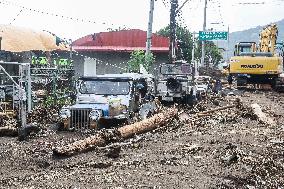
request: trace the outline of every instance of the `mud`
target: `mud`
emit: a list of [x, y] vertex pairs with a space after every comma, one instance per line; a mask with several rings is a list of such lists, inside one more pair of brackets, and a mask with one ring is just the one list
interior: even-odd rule
[[[265, 91], [250, 91], [241, 94], [241, 99], [245, 104], [258, 103], [266, 114], [271, 117], [277, 122], [277, 126], [268, 126], [260, 123], [247, 113], [243, 115], [240, 110], [232, 109], [218, 112], [212, 116], [204, 118], [194, 123], [182, 123], [175, 118], [167, 127], [159, 129], [107, 147], [97, 148], [88, 152], [65, 158], [53, 156], [52, 150], [54, 147], [66, 144], [90, 136], [93, 132], [76, 133], [72, 132], [58, 132], [51, 130], [46, 130], [32, 136], [26, 141], [19, 142], [16, 138], [0, 137], [0, 188], [139, 188], [280, 188], [284, 187], [284, 178], [283, 174], [284, 162], [284, 141], [283, 137], [284, 129], [284, 94]], [[228, 104], [236, 97], [229, 96], [225, 98], [215, 99], [202, 104], [194, 110], [185, 110], [189, 113], [203, 109], [205, 110]]]

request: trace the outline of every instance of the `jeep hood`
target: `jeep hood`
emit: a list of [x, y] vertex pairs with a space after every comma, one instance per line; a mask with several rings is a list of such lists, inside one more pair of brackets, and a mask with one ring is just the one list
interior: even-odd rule
[[130, 95], [102, 95], [84, 94], [79, 94], [77, 98], [77, 104], [107, 104], [111, 106], [117, 104], [126, 105], [124, 106], [129, 106]]

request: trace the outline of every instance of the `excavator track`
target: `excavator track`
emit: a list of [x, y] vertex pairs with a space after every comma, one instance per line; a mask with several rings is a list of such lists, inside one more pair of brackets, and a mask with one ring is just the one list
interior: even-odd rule
[[284, 77], [280, 76], [282, 77], [277, 78], [275, 82], [274, 90], [278, 92], [284, 92]]

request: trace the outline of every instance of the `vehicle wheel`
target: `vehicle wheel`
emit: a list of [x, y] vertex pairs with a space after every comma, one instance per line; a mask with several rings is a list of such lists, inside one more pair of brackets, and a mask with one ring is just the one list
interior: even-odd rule
[[238, 89], [245, 88], [247, 84], [247, 79], [245, 78], [237, 78], [237, 87]]
[[197, 103], [197, 99], [195, 95], [186, 95], [185, 99], [183, 100], [185, 100], [185, 104], [190, 105], [188, 106], [193, 106]]
[[277, 78], [276, 77], [271, 85], [273, 89], [274, 90], [278, 92], [283, 92], [284, 90], [284, 86], [283, 88], [284, 84], [283, 81], [281, 79]]

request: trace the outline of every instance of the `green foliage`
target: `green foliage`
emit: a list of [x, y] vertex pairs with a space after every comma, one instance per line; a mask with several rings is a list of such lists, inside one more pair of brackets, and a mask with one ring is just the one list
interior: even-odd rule
[[[48, 108], [56, 106], [61, 107], [65, 105], [69, 105], [72, 104], [72, 100], [64, 94], [60, 93], [57, 93], [53, 95], [49, 95], [44, 99], [43, 103], [44, 107]], [[67, 94], [67, 91], [66, 92]]]
[[128, 71], [134, 73], [138, 73], [140, 70], [140, 64], [142, 64], [144, 68], [148, 71], [153, 63], [154, 63], [155, 59], [154, 55], [151, 52], [149, 55], [145, 55], [144, 51], [142, 50], [136, 50], [131, 53], [130, 60], [127, 62], [128, 66]]
[[[189, 31], [189, 30], [184, 27], [177, 25], [176, 32], [177, 44], [179, 48], [178, 47], [178, 52], [176, 53], [177, 59], [183, 59], [190, 63], [192, 55], [192, 53], [191, 55], [193, 45], [192, 36], [192, 35]], [[170, 27], [168, 26], [158, 31], [157, 34], [162, 36], [169, 37], [170, 35]]]
[[[180, 50], [176, 53], [177, 59], [183, 59], [187, 61], [187, 62], [191, 62], [192, 54], [193, 43], [192, 39], [192, 35], [190, 31], [184, 27], [178, 25], [176, 31], [176, 36], [179, 49]], [[206, 62], [210, 61], [213, 65], [217, 65], [222, 58], [222, 56], [217, 46], [211, 41], [206, 41], [205, 50], [205, 60]], [[166, 27], [158, 31], [157, 34], [167, 37], [171, 36], [170, 35], [170, 30], [169, 26]], [[196, 49], [195, 54], [195, 59], [201, 59], [201, 42], [199, 42]]]
[[[218, 64], [222, 59], [223, 58], [220, 51], [216, 45], [211, 41], [206, 41], [205, 44], [205, 62], [207, 62], [211, 63], [215, 66], [219, 65]], [[201, 59], [201, 50], [202, 46], [200, 45], [203, 43], [199, 42], [197, 46], [197, 50], [195, 55], [197, 59]]]

